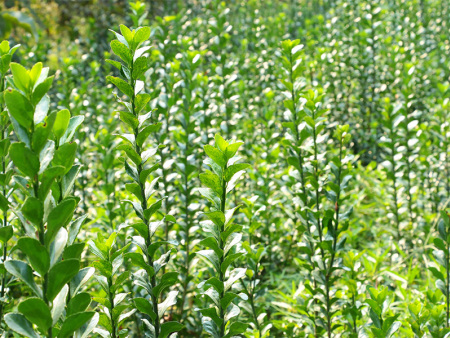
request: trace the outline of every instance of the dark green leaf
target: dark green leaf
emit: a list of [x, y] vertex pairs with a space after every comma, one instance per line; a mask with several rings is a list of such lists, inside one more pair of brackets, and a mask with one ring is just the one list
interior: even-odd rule
[[61, 290], [63, 286], [69, 282], [72, 278], [76, 276], [80, 268], [80, 264], [79, 260], [75, 259], [68, 259], [55, 264], [50, 270], [48, 276], [48, 280], [47, 297], [49, 301], [53, 301], [58, 294]]
[[42, 277], [47, 273], [50, 266], [50, 257], [46, 249], [37, 239], [27, 237], [23, 237], [18, 240], [17, 245], [22, 252], [27, 256], [29, 262], [35, 271], [37, 271]]
[[39, 171], [40, 167], [39, 158], [33, 151], [26, 147], [24, 143], [13, 143], [10, 147], [10, 155], [11, 159], [16, 167], [24, 174], [32, 178], [36, 176]]
[[52, 325], [52, 319], [49, 307], [45, 303], [42, 299], [38, 298], [30, 298], [25, 300], [19, 304], [18, 309], [30, 322], [36, 325], [45, 333]]

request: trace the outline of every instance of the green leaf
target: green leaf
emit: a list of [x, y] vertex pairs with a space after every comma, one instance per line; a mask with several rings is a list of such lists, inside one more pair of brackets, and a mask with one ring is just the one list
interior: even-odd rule
[[152, 217], [152, 215], [160, 209], [162, 205], [162, 201], [165, 199], [161, 199], [156, 202], [150, 205], [149, 208], [144, 211], [145, 218], [148, 220]]
[[52, 325], [52, 319], [50, 310], [46, 303], [42, 299], [38, 298], [29, 298], [19, 304], [18, 309], [30, 322], [36, 325], [45, 333]]
[[[9, 67], [12, 57], [12, 55], [8, 54], [4, 55], [3, 54], [0, 58], [0, 73], [2, 74], [6, 74], [7, 70], [8, 72]], [[4, 40], [3, 42], [5, 42]]]
[[225, 171], [224, 178], [227, 182], [231, 180], [235, 174], [250, 167], [250, 165], [245, 163], [240, 163], [242, 164], [234, 164], [228, 167]]
[[134, 94], [133, 88], [126, 82], [122, 79], [117, 77], [109, 76], [107, 76], [107, 80], [114, 84], [122, 93], [126, 95], [130, 98], [132, 98]]
[[155, 320], [156, 316], [155, 312], [153, 311], [153, 307], [149, 300], [148, 300], [144, 298], [135, 298], [134, 301], [135, 305], [139, 312], [149, 315], [152, 320]]
[[221, 270], [223, 274], [225, 274], [227, 270], [231, 263], [232, 263], [237, 259], [243, 255], [242, 253], [236, 253], [234, 254], [228, 254], [224, 260], [221, 266]]
[[37, 297], [42, 297], [42, 292], [40, 288], [36, 284], [33, 277], [33, 270], [29, 265], [24, 262], [15, 260], [9, 260], [4, 263], [6, 270], [12, 275], [21, 280], [34, 292]]
[[38, 338], [40, 337], [34, 330], [31, 322], [26, 319], [22, 314], [16, 313], [7, 313], [4, 318], [6, 323], [10, 329], [14, 331], [23, 336], [31, 338]]
[[51, 211], [48, 217], [47, 224], [47, 230], [45, 235], [45, 239], [47, 246], [51, 242], [56, 234], [60, 228], [65, 227], [69, 223], [72, 218], [77, 204], [75, 199], [70, 199], [64, 200]]
[[133, 40], [133, 45], [134, 49], [138, 48], [142, 43], [149, 39], [150, 35], [150, 28], [147, 26], [143, 26], [145, 27], [141, 27], [136, 30]]
[[247, 330], [248, 324], [245, 324], [241, 322], [235, 322], [230, 325], [228, 332], [224, 337], [225, 338], [231, 338], [231, 337], [239, 335], [243, 333]]
[[[8, 138], [7, 138], [0, 141], [0, 157], [5, 157], [8, 155], [9, 149], [11, 142], [12, 141]], [[0, 97], [1, 99], [1, 95], [0, 93]]]
[[0, 210], [2, 210], [5, 214], [9, 208], [9, 204], [10, 204], [7, 198], [1, 193], [0, 194]]
[[176, 304], [176, 298], [178, 294], [178, 291], [170, 291], [166, 298], [162, 303], [158, 304], [158, 314], [159, 318], [162, 318], [163, 317], [166, 310], [170, 307]]
[[6, 243], [12, 238], [13, 234], [13, 227], [10, 225], [6, 226], [0, 227], [0, 241], [4, 244]]
[[63, 175], [64, 173], [65, 168], [60, 166], [55, 166], [48, 168], [43, 172], [39, 188], [39, 199], [44, 202], [50, 190], [53, 183], [57, 177]]
[[229, 251], [233, 247], [239, 243], [242, 237], [242, 234], [240, 233], [231, 233], [225, 240], [225, 238], [223, 239], [225, 243], [224, 250], [224, 254], [227, 255]]
[[132, 60], [132, 55], [130, 49], [124, 44], [117, 40], [113, 40], [110, 45], [113, 52], [127, 64], [130, 64]]
[[44, 147], [40, 153], [39, 159], [40, 161], [40, 169], [38, 173], [39, 175], [43, 173], [45, 171], [52, 160], [54, 153], [55, 149], [55, 145], [53, 141], [49, 141], [45, 143]]
[[222, 198], [223, 189], [222, 186], [220, 179], [215, 173], [208, 171], [205, 173], [203, 173], [199, 175], [200, 180], [202, 184], [211, 189], [221, 198]]
[[88, 293], [84, 292], [76, 295], [70, 301], [67, 308], [67, 315], [69, 316], [73, 314], [85, 311], [87, 309], [91, 302], [91, 297]]
[[64, 249], [63, 258], [64, 259], [69, 259], [74, 258], [79, 260], [81, 259], [81, 255], [84, 249], [85, 245], [85, 243], [74, 243], [76, 244], [69, 245]]
[[218, 149], [210, 145], [205, 145], [204, 148], [205, 153], [217, 164], [222, 168], [223, 168], [226, 166], [227, 162], [222, 152]]
[[23, 206], [22, 207], [21, 211], [25, 218], [36, 226], [39, 227], [43, 221], [44, 209], [42, 202], [38, 199], [34, 197], [27, 197]]
[[197, 252], [197, 255], [199, 255], [202, 257], [203, 257], [213, 265], [217, 272], [221, 271], [220, 270], [219, 262], [219, 258], [215, 252], [213, 251], [215, 250], [201, 250]]
[[171, 333], [180, 331], [185, 326], [177, 322], [171, 321], [173, 322], [164, 322], [161, 326], [161, 330], [159, 336], [160, 338], [164, 338], [168, 337]]
[[218, 244], [217, 240], [213, 237], [208, 237], [204, 239], [199, 243], [199, 244], [207, 247], [213, 250], [219, 258], [223, 256], [223, 252], [218, 245]]
[[34, 178], [38, 173], [40, 168], [39, 157], [22, 143], [13, 143], [10, 147], [10, 157], [16, 167], [24, 174], [30, 177], [30, 178]]
[[230, 292], [226, 292], [228, 293], [225, 293], [222, 299], [220, 299], [220, 304], [223, 310], [225, 311], [228, 307], [233, 299], [234, 299], [239, 296], [238, 295], [234, 293]]
[[50, 89], [52, 85], [55, 76], [51, 76], [47, 78], [34, 89], [32, 96], [32, 104], [37, 105], [47, 93]]
[[70, 337], [74, 332], [80, 328], [87, 322], [92, 319], [95, 314], [95, 312], [80, 312], [67, 317], [64, 322], [58, 334], [58, 338], [63, 338]]
[[139, 122], [136, 116], [129, 112], [125, 111], [121, 111], [119, 115], [120, 115], [120, 119], [125, 123], [130, 126], [133, 130], [138, 127], [139, 123]]
[[74, 184], [76, 180], [78, 174], [81, 168], [81, 165], [73, 165], [70, 169], [64, 176], [62, 180], [62, 198], [64, 199], [69, 196], [73, 189]]
[[[30, 80], [31, 87], [34, 87], [38, 81], [39, 78], [43, 69], [43, 65], [42, 62], [37, 62], [36, 65], [35, 63], [29, 72], [28, 71]], [[46, 76], [45, 73], [44, 75]]]
[[115, 67], [120, 71], [122, 69], [122, 65], [119, 61], [115, 61], [110, 59], [106, 59], [105, 61]]
[[136, 139], [136, 144], [141, 147], [143, 147], [142, 146], [150, 134], [154, 133], [159, 131], [162, 125], [162, 123], [160, 122], [158, 123], [149, 125], [142, 130], [141, 130]]
[[48, 276], [48, 280], [47, 297], [49, 301], [53, 301], [65, 284], [69, 283], [72, 278], [76, 276], [80, 268], [80, 264], [79, 260], [75, 259], [68, 259], [55, 264], [50, 270]]
[[[48, 116], [44, 122], [38, 124], [35, 128], [34, 132], [32, 136], [32, 148], [34, 152], [39, 153], [41, 152], [41, 158], [43, 153], [41, 151], [44, 147], [48, 148], [47, 142], [54, 123], [56, 116], [54, 112]], [[43, 165], [43, 160], [41, 159], [41, 169]]]
[[210, 220], [220, 229], [224, 226], [226, 219], [224, 213], [221, 211], [214, 211], [212, 212], [208, 212], [203, 214]]
[[99, 274], [108, 278], [111, 278], [112, 276], [112, 268], [113, 270], [112, 264], [108, 261], [102, 260], [100, 261], [96, 261], [92, 263], [93, 267], [95, 267]]
[[67, 143], [65, 142], [70, 142], [76, 130], [81, 124], [84, 120], [84, 116], [75, 116], [70, 119], [68, 128], [67, 129], [63, 136], [60, 140], [60, 144]]
[[134, 147], [133, 147], [129, 144], [121, 144], [115, 148], [118, 150], [122, 150], [125, 151], [125, 152], [130, 159], [134, 162], [136, 166], [140, 165], [142, 163], [142, 159], [136, 151]]
[[22, 252], [28, 257], [28, 260], [34, 270], [38, 272], [42, 277], [47, 273], [50, 266], [50, 257], [45, 247], [37, 240], [33, 238], [23, 237], [18, 240], [17, 245]]
[[135, 98], [135, 113], [138, 114], [141, 112], [141, 111], [147, 104], [150, 100], [151, 98], [150, 94], [144, 93], [142, 94], [138, 94]]
[[158, 285], [156, 285], [153, 289], [153, 294], [158, 298], [162, 291], [168, 287], [172, 286], [178, 282], [178, 272], [166, 272], [161, 278], [161, 279]]
[[32, 127], [33, 123], [34, 113], [34, 109], [29, 100], [17, 91], [13, 89], [10, 89], [5, 92], [4, 96], [6, 105], [9, 113], [19, 124], [21, 126], [28, 130]]
[[232, 270], [227, 280], [224, 284], [224, 287], [225, 291], [228, 291], [236, 281], [244, 277], [245, 277], [246, 271], [246, 269], [244, 268], [234, 268], [236, 269]]
[[219, 134], [215, 134], [215, 143], [218, 148], [223, 152], [225, 151], [227, 146], [228, 146], [228, 141], [227, 143], [225, 139]]
[[142, 75], [150, 68], [148, 60], [149, 59], [145, 56], [141, 56], [134, 61], [133, 68], [132, 76], [134, 80], [138, 79]]
[[214, 307], [210, 307], [212, 308], [201, 309], [200, 311], [203, 316], [211, 318], [218, 327], [220, 327], [222, 324], [223, 323], [223, 319], [220, 318], [217, 313], [217, 309]]
[[237, 151], [243, 143], [244, 142], [236, 142], [227, 146], [226, 151], [224, 152], [227, 159], [227, 160], [235, 156], [235, 155]]
[[150, 277], [154, 275], [155, 273], [153, 267], [147, 264], [144, 259], [142, 255], [138, 253], [131, 252], [131, 253], [124, 254], [126, 258], [130, 258], [133, 264], [145, 270], [146, 270]]
[[57, 325], [56, 324], [63, 313], [65, 309], [66, 302], [68, 293], [69, 292], [69, 288], [66, 284], [54, 300], [52, 306], [51, 312], [53, 325]]
[[95, 268], [91, 267], [87, 267], [80, 270], [76, 275], [70, 282], [70, 293], [71, 297], [72, 297], [77, 294], [80, 288], [88, 282], [90, 278], [94, 275], [95, 271]]
[[224, 283], [220, 281], [217, 277], [213, 277], [209, 279], [205, 282], [205, 285], [211, 285], [220, 295], [224, 290]]
[[[121, 35], [116, 33], [116, 36], [118, 39], [123, 41], [125, 38], [126, 44], [129, 48], [132, 44], [134, 35], [129, 28], [122, 24], [119, 26], [122, 34], [122, 37], [119, 36]], [[123, 43], [125, 44], [124, 41]]]
[[29, 72], [21, 65], [17, 63], [11, 61], [10, 66], [11, 72], [13, 75], [14, 83], [18, 89], [19, 89], [25, 93], [28, 93], [29, 90], [31, 85], [31, 80]]
[[69, 110], [65, 109], [58, 111], [53, 127], [53, 131], [55, 136], [58, 140], [63, 136], [67, 129], [69, 125], [70, 119], [70, 114]]
[[59, 147], [54, 154], [52, 164], [55, 166], [61, 166], [65, 168], [64, 174], [67, 174], [69, 172], [73, 165], [74, 161], [76, 157], [77, 147], [77, 143], [73, 142], [74, 143], [66, 143]]

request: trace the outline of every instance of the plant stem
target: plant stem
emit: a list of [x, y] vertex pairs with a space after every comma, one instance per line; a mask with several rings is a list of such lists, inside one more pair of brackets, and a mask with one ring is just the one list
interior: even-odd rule
[[[116, 329], [117, 331], [114, 319], [112, 318], [115, 305], [114, 304], [114, 299], [113, 295], [111, 291], [108, 292], [109, 301], [111, 305], [110, 311], [111, 319], [112, 337], [112, 338], [116, 338], [117, 336]], [[108, 281], [109, 291], [113, 284], [112, 277], [110, 277], [109, 276]]]
[[[226, 194], [227, 184], [225, 179], [224, 174], [227, 168], [226, 164], [222, 171], [222, 187], [223, 191], [222, 192], [221, 207], [220, 211], [225, 215], [226, 199]], [[220, 332], [219, 336], [220, 338], [224, 337], [225, 333], [225, 315], [224, 310], [220, 305], [220, 318], [222, 321], [220, 328]], [[219, 237], [219, 246], [221, 250], [224, 250], [224, 244], [221, 235]], [[219, 275], [220, 283], [224, 283], [224, 274], [220, 268]], [[223, 254], [220, 258], [219, 268], [223, 265], [224, 258]], [[220, 299], [224, 299], [224, 289], [220, 295]], [[224, 233], [224, 224], [221, 229], [220, 234]]]
[[[152, 291], [151, 295], [153, 310], [155, 314], [154, 326], [155, 330], [155, 338], [158, 338], [160, 333], [160, 319], [158, 313], [158, 300]], [[143, 211], [147, 210], [147, 198], [145, 192], [145, 181], [143, 184], [140, 179], [143, 168], [141, 162], [137, 167], [137, 172], [139, 180], [139, 185], [141, 193], [142, 198], [141, 205]], [[132, 110], [133, 115], [137, 116], [135, 109], [135, 81], [130, 79], [130, 84], [133, 89], [133, 94], [131, 98]], [[148, 230], [148, 238], [145, 239], [148, 248], [152, 243], [150, 228], [150, 220], [144, 216], [145, 220], [145, 224]], [[148, 251], [146, 255], [147, 259], [147, 263], [154, 269], [154, 265], [153, 258]], [[141, 157], [142, 151], [140, 147], [135, 142], [135, 150], [137, 154]], [[156, 275], [154, 274], [150, 280], [153, 289], [156, 285]], [[139, 133], [139, 129], [135, 127], [134, 132], [135, 140]], [[131, 73], [133, 73], [133, 63], [131, 66]]]
[[188, 167], [189, 145], [190, 114], [190, 101], [189, 106], [186, 110], [188, 118], [185, 124], [185, 136], [184, 163], [185, 174], [184, 177], [185, 211], [185, 253], [186, 257], [185, 262], [185, 269], [186, 269], [184, 282], [183, 285], [183, 291], [181, 303], [180, 308], [180, 317], [184, 312], [184, 306], [186, 299], [188, 291], [189, 278], [190, 258], [189, 259], [190, 251], [190, 240], [189, 236], [190, 226], [190, 213], [188, 208], [190, 203], [190, 195], [188, 181]]
[[395, 159], [394, 161], [395, 153], [395, 145], [394, 138], [395, 136], [393, 128], [393, 122], [391, 118], [390, 125], [390, 137], [391, 163], [393, 174], [393, 187], [394, 193], [393, 191], [394, 205], [394, 212], [396, 224], [397, 232], [397, 242], [399, 242], [401, 238], [400, 229], [400, 221], [398, 209], [397, 189], [397, 185], [395, 171]]

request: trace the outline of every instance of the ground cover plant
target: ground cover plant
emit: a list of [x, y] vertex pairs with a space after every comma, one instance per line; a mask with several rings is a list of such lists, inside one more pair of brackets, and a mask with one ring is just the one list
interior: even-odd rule
[[437, 0], [344, 0], [322, 1], [290, 0], [59, 1], [9, 0], [0, 3], [0, 330], [2, 337], [152, 337], [266, 338], [271, 337], [450, 337], [450, 111], [450, 3]]

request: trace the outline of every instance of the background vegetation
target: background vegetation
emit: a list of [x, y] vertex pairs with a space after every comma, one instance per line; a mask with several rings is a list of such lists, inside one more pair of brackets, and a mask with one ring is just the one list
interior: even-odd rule
[[450, 153], [450, 82], [450, 2], [435, 0], [289, 0], [187, 0], [131, 2], [124, 0], [4, 0], [0, 5], [0, 150], [0, 208], [1, 212], [0, 323], [4, 337], [306, 337], [450, 337]]

